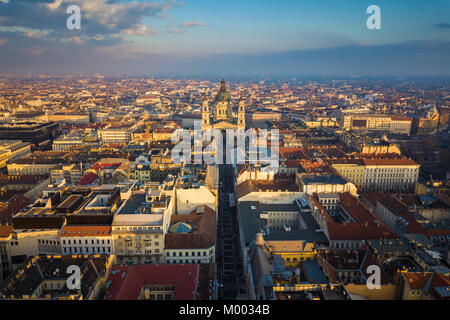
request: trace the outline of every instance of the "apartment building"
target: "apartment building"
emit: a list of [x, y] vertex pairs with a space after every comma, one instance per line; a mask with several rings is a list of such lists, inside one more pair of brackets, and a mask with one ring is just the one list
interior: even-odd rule
[[[113, 256], [97, 255], [92, 257], [77, 255], [72, 256], [50, 255], [48, 256], [35, 256], [28, 258], [24, 264], [20, 266], [0, 289], [0, 299], [5, 300], [14, 300], [18, 299], [35, 300], [97, 300], [102, 298], [102, 293], [106, 284], [106, 279], [113, 262]], [[70, 267], [75, 265], [80, 268], [80, 289], [69, 289], [67, 285], [70, 275], [67, 271]]]
[[127, 143], [132, 140], [131, 139], [131, 132], [130, 128], [103, 128], [105, 129], [100, 129], [98, 132], [99, 137], [103, 143]]
[[60, 165], [56, 167], [50, 171], [50, 178], [52, 183], [55, 183], [59, 181], [65, 180], [67, 184], [74, 184], [78, 182], [83, 176], [83, 171], [81, 165], [71, 164], [69, 165]]
[[364, 167], [364, 184], [363, 189], [366, 191], [387, 191], [391, 190], [402, 191], [410, 191], [414, 192], [417, 181], [418, 181], [420, 165], [411, 159], [363, 159]]
[[449, 290], [450, 292], [450, 276], [437, 272], [401, 272], [401, 296], [402, 300], [450, 300]]
[[109, 286], [106, 289], [105, 300], [204, 300], [211, 299], [214, 295], [214, 286], [208, 285], [213, 282], [214, 278], [210, 276], [211, 274], [212, 265], [186, 264], [171, 265], [167, 264], [161, 264], [157, 265], [132, 265], [120, 266], [116, 265], [112, 267], [108, 279]]
[[164, 248], [164, 235], [167, 231], [170, 223], [170, 215], [173, 209], [173, 203], [170, 198], [163, 195], [159, 192], [149, 192], [153, 195], [148, 198], [146, 193], [135, 193], [126, 201], [122, 205], [114, 216], [112, 224], [112, 233], [114, 252], [116, 255], [118, 264], [140, 264], [165, 263]]
[[63, 135], [53, 140], [52, 146], [52, 150], [55, 151], [62, 151], [68, 147], [81, 145], [83, 144], [83, 140], [81, 136], [77, 135], [67, 136], [68, 135]]
[[98, 225], [94, 226], [76, 225], [66, 225], [61, 228], [60, 234], [61, 252], [63, 255], [70, 254], [86, 254], [90, 255], [95, 254], [113, 254], [113, 246], [111, 230], [111, 226], [102, 226]]
[[59, 165], [55, 163], [11, 163], [7, 165], [8, 175], [50, 175], [51, 171]]
[[58, 124], [53, 122], [44, 123], [40, 122], [17, 122], [15, 123], [5, 123], [0, 125], [0, 140], [17, 140], [18, 136], [24, 142], [29, 142], [33, 144], [37, 147], [42, 144], [46, 143], [56, 138], [60, 134], [60, 130]]
[[405, 116], [391, 116], [387, 115], [367, 114], [363, 115], [357, 114], [350, 115], [345, 115], [342, 120], [341, 126], [345, 129], [371, 131], [389, 132], [390, 133], [395, 134], [410, 135], [411, 129], [412, 119]]
[[11, 225], [1, 226], [0, 224], [0, 284], [6, 276], [12, 271], [12, 265], [10, 251], [10, 246], [11, 234], [13, 229]]
[[362, 248], [365, 240], [385, 238], [386, 239], [395, 239], [399, 237], [383, 224], [381, 220], [374, 214], [356, 197], [348, 193], [342, 193], [338, 194], [339, 199], [337, 203], [335, 194], [328, 195], [316, 193], [308, 197], [309, 206], [311, 210], [312, 215], [321, 229], [325, 234], [329, 241], [329, 247], [337, 249], [353, 249]]
[[150, 163], [147, 165], [137, 164], [130, 174], [131, 178], [142, 182], [151, 181], [157, 181], [161, 182], [166, 179], [170, 175], [177, 176], [181, 169], [181, 164], [165, 163]]
[[330, 160], [331, 166], [343, 177], [355, 184], [359, 191], [387, 191], [391, 190], [402, 191], [414, 191], [418, 178], [420, 165], [409, 159], [399, 158], [395, 159], [382, 158], [378, 159], [352, 159]]
[[53, 122], [58, 122], [71, 124], [82, 125], [86, 125], [90, 123], [90, 117], [89, 113], [84, 114], [82, 113], [76, 113], [70, 112], [72, 113], [64, 112], [58, 112], [56, 113], [47, 113], [43, 116], [41, 118], [46, 121]]
[[10, 245], [11, 260], [13, 269], [17, 268], [21, 264], [29, 257], [40, 255], [52, 255], [61, 253], [61, 248], [59, 236], [59, 229], [14, 229], [11, 234]]
[[183, 263], [196, 264], [200, 263], [205, 264], [215, 263], [216, 222], [216, 212], [207, 206], [201, 206], [189, 215], [172, 215], [171, 220], [171, 225], [165, 235], [165, 253], [167, 263]]
[[318, 174], [314, 175], [309, 175], [298, 173], [296, 175], [296, 181], [301, 191], [307, 194], [311, 195], [314, 193], [330, 193], [345, 192], [349, 192], [353, 194], [357, 194], [356, 186], [352, 183], [336, 175], [329, 175], [331, 174], [321, 175]]
[[343, 160], [334, 160], [330, 162], [332, 166], [336, 171], [338, 173], [345, 178], [352, 182], [357, 188], [359, 190], [363, 189], [364, 186], [365, 168], [363, 161], [359, 159], [345, 159]]
[[31, 153], [31, 143], [25, 143], [20, 140], [0, 140], [0, 169], [6, 166], [7, 161], [12, 161], [18, 159], [27, 155]]

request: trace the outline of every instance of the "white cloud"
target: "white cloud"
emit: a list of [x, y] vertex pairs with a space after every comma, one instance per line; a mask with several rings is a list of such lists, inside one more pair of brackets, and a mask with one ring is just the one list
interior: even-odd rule
[[63, 1], [64, 0], [55, 0], [55, 2], [47, 4], [47, 7], [51, 10], [55, 10], [59, 8]]
[[42, 29], [43, 30], [29, 28], [20, 26], [4, 26], [0, 25], [0, 32], [20, 33], [29, 38], [38, 39], [42, 38], [48, 35], [52, 32], [52, 30], [48, 30]]
[[121, 33], [128, 35], [156, 35], [157, 33], [157, 31], [156, 30], [152, 28], [149, 28], [145, 25], [141, 24], [134, 28], [123, 29]]
[[36, 30], [31, 30], [27, 32], [26, 35], [28, 38], [39, 39], [45, 36], [46, 34]]
[[184, 28], [199, 27], [205, 27], [206, 25], [206, 24], [200, 21], [187, 21], [189, 22], [184, 22], [179, 25], [179, 26]]
[[[161, 18], [161, 15], [169, 10], [174, 6], [181, 5], [172, 0], [165, 1], [141, 0], [143, 1], [94, 0], [51, 0], [51, 3], [46, 0], [34, 0], [32, 1], [18, 1], [16, 6], [7, 6], [5, 10], [0, 10], [0, 20], [4, 26], [17, 26], [26, 29], [34, 28], [39, 25], [46, 29], [52, 30], [52, 38], [57, 39], [67, 36], [67, 30], [65, 22], [67, 15], [65, 11], [68, 5], [77, 5], [81, 8], [82, 29], [81, 33], [90, 36], [97, 34], [112, 35], [152, 35], [157, 34], [155, 30], [143, 24], [143, 20], [149, 18]], [[32, 11], [34, 15], [23, 15], [24, 11], [28, 12]], [[33, 33], [29, 35], [36, 38], [36, 34]]]

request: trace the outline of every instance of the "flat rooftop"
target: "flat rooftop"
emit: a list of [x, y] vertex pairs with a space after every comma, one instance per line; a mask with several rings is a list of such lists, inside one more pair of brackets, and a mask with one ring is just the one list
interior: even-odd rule
[[266, 220], [260, 218], [260, 214], [267, 210], [263, 209], [268, 208], [273, 209], [273, 211], [286, 211], [286, 208], [297, 211], [305, 223], [306, 227], [305, 229], [298, 229], [292, 228], [291, 231], [277, 230], [270, 230], [270, 233], [265, 235], [264, 238], [267, 241], [274, 241], [281, 240], [285, 241], [292, 240], [304, 240], [307, 242], [328, 243], [328, 240], [323, 232], [315, 232], [320, 228], [313, 216], [309, 213], [305, 213], [301, 212], [296, 204], [278, 205], [272, 204], [268, 206], [257, 201], [245, 201], [239, 203], [239, 215], [242, 222], [242, 226], [244, 234], [245, 242], [248, 246], [255, 238], [256, 234], [265, 229], [266, 225]]

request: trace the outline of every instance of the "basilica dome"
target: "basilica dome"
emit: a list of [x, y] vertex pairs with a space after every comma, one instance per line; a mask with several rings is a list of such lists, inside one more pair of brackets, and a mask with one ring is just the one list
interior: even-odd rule
[[231, 97], [230, 93], [226, 90], [226, 86], [225, 81], [223, 78], [221, 82], [221, 87], [219, 92], [216, 97], [215, 102], [230, 102], [231, 98]]

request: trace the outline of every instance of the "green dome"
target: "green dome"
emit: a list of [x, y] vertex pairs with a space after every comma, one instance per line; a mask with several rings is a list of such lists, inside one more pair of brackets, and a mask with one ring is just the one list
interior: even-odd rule
[[215, 101], [218, 102], [230, 102], [231, 98], [231, 96], [229, 92], [227, 92], [226, 87], [225, 81], [223, 78], [221, 82], [221, 87], [219, 92], [216, 97]]

